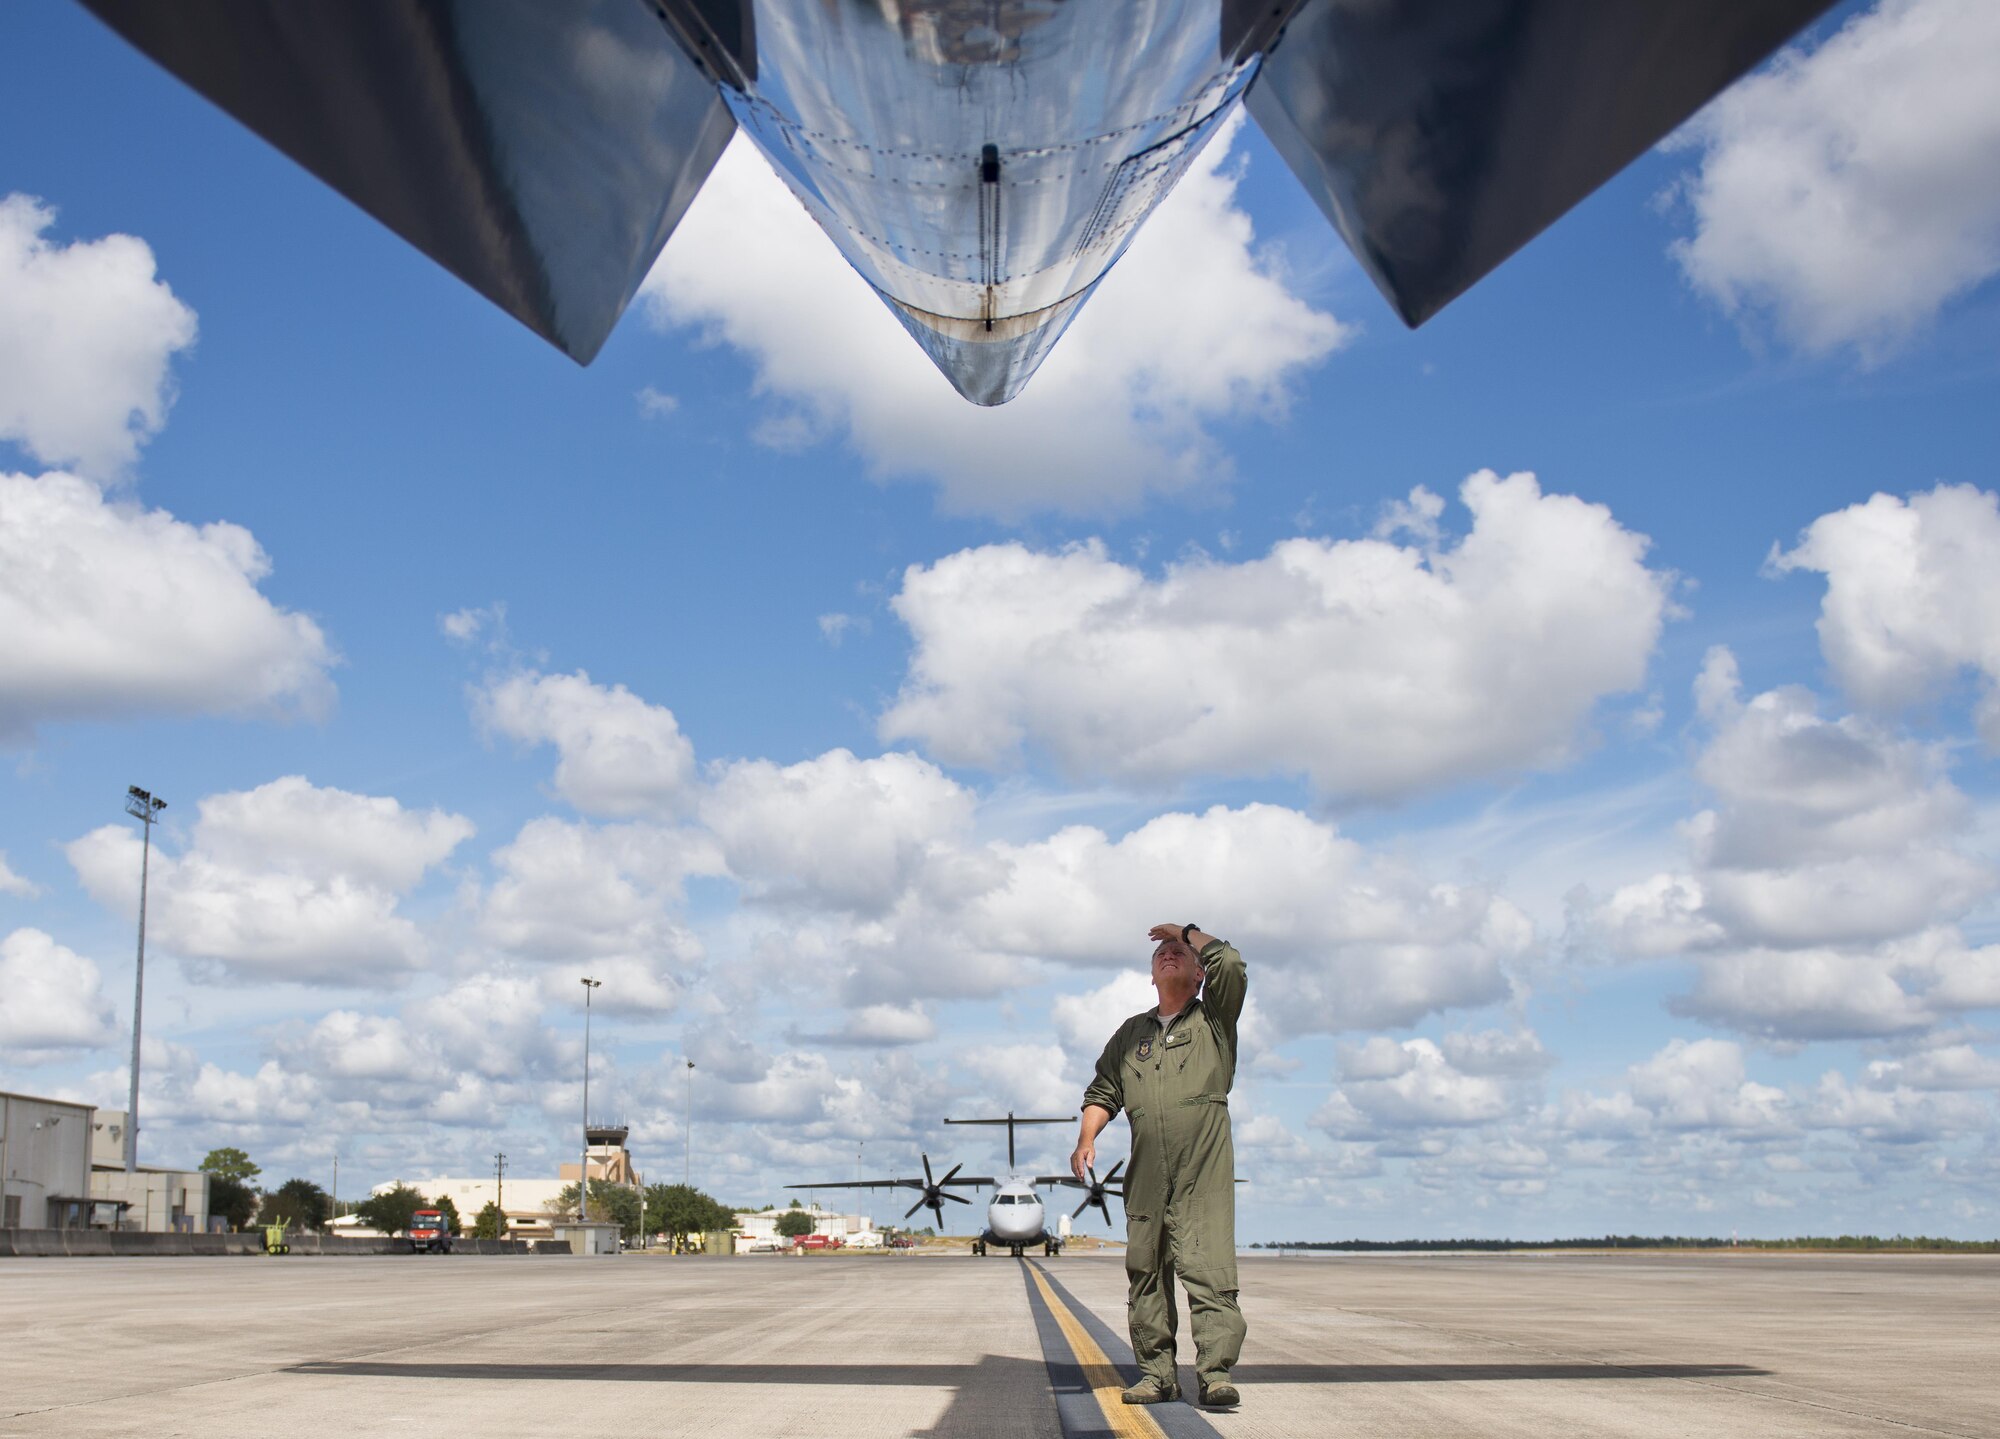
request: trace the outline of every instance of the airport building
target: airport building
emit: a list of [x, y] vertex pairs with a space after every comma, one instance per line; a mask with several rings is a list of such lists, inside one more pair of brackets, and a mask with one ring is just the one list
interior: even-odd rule
[[[400, 1182], [414, 1188], [434, 1202], [449, 1196], [467, 1231], [487, 1204], [498, 1201], [508, 1221], [508, 1237], [534, 1239], [553, 1237], [552, 1220], [558, 1217], [556, 1206], [563, 1190], [576, 1184], [581, 1161], [587, 1156], [579, 1155], [579, 1161], [559, 1165], [556, 1179], [483, 1176], [474, 1177], [446, 1176], [391, 1181], [373, 1189], [380, 1194]], [[626, 1146], [630, 1128], [623, 1126], [594, 1126], [587, 1130], [589, 1175], [592, 1181], [604, 1181], [641, 1191], [645, 1183]]]
[[92, 1218], [91, 1192], [92, 1108], [88, 1105], [0, 1092], [0, 1227], [34, 1229], [89, 1227]]
[[89, 1228], [158, 1232], [202, 1232], [209, 1228], [209, 1175], [198, 1172], [143, 1165], [130, 1175], [123, 1170], [127, 1114], [78, 1103], [16, 1094], [0, 1094], [0, 1227], [32, 1229]]
[[96, 1110], [92, 1122], [89, 1194], [100, 1205], [116, 1205], [120, 1213], [114, 1222], [108, 1215], [100, 1226], [147, 1232], [206, 1232], [211, 1228], [209, 1210], [210, 1176], [200, 1171], [139, 1165], [131, 1175], [124, 1171], [124, 1139], [128, 1116], [123, 1110]]
[[[803, 1208], [815, 1223], [812, 1232], [840, 1239], [845, 1247], [869, 1248], [879, 1246], [885, 1241], [868, 1215], [832, 1213], [814, 1204]], [[788, 1206], [737, 1215], [736, 1250], [740, 1253], [781, 1247], [789, 1241], [781, 1241], [776, 1226], [781, 1217], [791, 1211]]]

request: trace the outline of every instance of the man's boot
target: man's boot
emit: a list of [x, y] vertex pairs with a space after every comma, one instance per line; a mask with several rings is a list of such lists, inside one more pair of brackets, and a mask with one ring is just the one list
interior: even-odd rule
[[1203, 1383], [1200, 1392], [1200, 1402], [1204, 1407], [1219, 1408], [1232, 1408], [1240, 1405], [1240, 1395], [1237, 1389], [1226, 1381], [1219, 1380], [1211, 1383]]
[[1123, 1390], [1121, 1394], [1122, 1402], [1129, 1405], [1146, 1405], [1178, 1401], [1182, 1396], [1178, 1384], [1159, 1380], [1151, 1376], [1145, 1376], [1137, 1383]]

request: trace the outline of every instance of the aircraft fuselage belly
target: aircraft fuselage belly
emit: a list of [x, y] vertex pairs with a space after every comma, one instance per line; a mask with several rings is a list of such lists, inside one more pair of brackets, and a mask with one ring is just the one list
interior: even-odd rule
[[1225, 42], [1223, 0], [1137, 0], [1124, 4], [965, 3], [961, 0], [884, 0], [875, 4], [755, 0], [755, 77], [722, 91], [736, 120], [811, 214], [964, 396], [986, 405], [1015, 395], [1144, 220], [1214, 135], [1255, 73], [1256, 57], [1239, 58]]

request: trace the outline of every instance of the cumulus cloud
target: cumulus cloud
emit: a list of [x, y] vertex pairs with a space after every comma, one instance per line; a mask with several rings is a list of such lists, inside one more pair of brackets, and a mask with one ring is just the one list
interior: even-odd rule
[[695, 777], [693, 748], [670, 710], [644, 701], [621, 685], [608, 687], [592, 682], [586, 672], [565, 675], [518, 673], [496, 678], [475, 692], [475, 712], [485, 728], [525, 744], [552, 744], [559, 755], [553, 782], [558, 793], [583, 813], [616, 817], [672, 813], [686, 803]]
[[[968, 1102], [984, 1114], [1017, 1113], [1034, 1116], [1061, 1116], [1075, 1113], [1079, 1104], [1080, 1088], [1066, 1075], [1066, 1054], [1060, 1046], [1047, 1043], [1020, 1042], [975, 1045], [962, 1057], [961, 1066], [973, 1090]], [[1025, 1163], [1034, 1152], [1054, 1150], [1056, 1143], [1049, 1134], [1023, 1130], [1019, 1141]], [[1059, 1136], [1065, 1155], [1074, 1137], [1072, 1133]]]
[[2000, 12], [1983, 0], [1883, 0], [1809, 52], [1795, 49], [1717, 98], [1682, 133], [1679, 143], [1700, 149], [1699, 165], [1678, 187], [1692, 214], [1694, 233], [1673, 248], [1689, 283], [1729, 313], [1767, 312], [1786, 341], [1813, 353], [1851, 346], [1868, 358], [1881, 355], [2000, 269], [2000, 94], [1989, 81], [2000, 58]]
[[165, 512], [107, 500], [96, 486], [69, 474], [40, 475], [0, 474], [0, 743], [24, 743], [40, 724], [77, 719], [114, 719], [151, 711], [190, 714], [266, 711], [320, 714], [331, 700], [332, 649], [313, 620], [274, 605], [257, 587], [272, 567], [250, 532], [228, 523], [188, 524]]
[[113, 1043], [120, 1036], [113, 1006], [102, 991], [102, 976], [93, 961], [63, 946], [42, 930], [22, 927], [0, 940], [0, 1048], [17, 1062], [31, 1063], [69, 1051], [98, 1048]]
[[[177, 856], [155, 845], [148, 919], [150, 937], [205, 977], [217, 965], [235, 978], [320, 984], [396, 982], [425, 961], [426, 947], [417, 926], [398, 912], [399, 899], [473, 831], [470, 822], [444, 811], [406, 811], [394, 800], [317, 787], [293, 775], [249, 791], [221, 794], [201, 800], [190, 846]], [[130, 826], [102, 827], [68, 844], [65, 854], [92, 898], [123, 913], [137, 913], [141, 838]]]
[[1778, 1133], [1790, 1127], [1783, 1090], [1748, 1080], [1741, 1047], [1732, 1041], [1706, 1038], [1697, 1040], [1675, 1039], [1651, 1058], [1631, 1068], [1628, 1074], [1630, 1096], [1661, 1126], [1671, 1129], [1724, 1129], [1742, 1133]]
[[1556, 1062], [1533, 1031], [1485, 1030], [1447, 1034], [1442, 1043], [1442, 1053], [1454, 1068], [1469, 1075], [1515, 1078], [1533, 1077], [1549, 1070]]
[[394, 1015], [338, 1008], [276, 1037], [267, 1071], [288, 1083], [307, 1085], [352, 1121], [394, 1130], [423, 1123], [490, 1128], [507, 1123], [514, 1111], [539, 1103], [551, 1084], [568, 1080], [580, 1063], [580, 1040], [549, 1029], [537, 985], [529, 977], [483, 973], [411, 1003]]
[[560, 962], [570, 967], [543, 977], [544, 992], [550, 1003], [577, 1003], [575, 962], [589, 961], [593, 976], [606, 982], [593, 1003], [631, 1012], [669, 1012], [679, 1004], [686, 978], [701, 969], [705, 951], [677, 914], [687, 877], [716, 870], [712, 847], [699, 835], [647, 824], [598, 826], [544, 817], [531, 821], [491, 858], [498, 876], [477, 900], [477, 927], [482, 939], [538, 966]]
[[896, 752], [863, 761], [844, 748], [787, 767], [763, 759], [723, 766], [700, 801], [700, 817], [718, 842], [730, 872], [760, 899], [800, 901], [858, 913], [879, 914], [912, 884], [927, 854], [961, 836], [970, 827], [975, 797], [924, 759]]
[[797, 1034], [796, 1039], [802, 1043], [872, 1047], [889, 1047], [922, 1043], [936, 1038], [939, 1030], [932, 1016], [921, 1005], [874, 1004], [850, 1011], [838, 1029], [829, 1033]]
[[2000, 750], [2000, 604], [2000, 496], [1965, 485], [1939, 487], [1904, 499], [1884, 494], [1814, 520], [1792, 550], [1772, 554], [1776, 571], [1811, 570], [1827, 576], [1818, 629], [1822, 652], [1844, 690], [1859, 704], [1887, 711], [1930, 699], [1956, 676], [1970, 671], [1984, 682], [1978, 722], [1987, 746]]
[[0, 199], [0, 440], [13, 440], [45, 465], [73, 464], [102, 479], [134, 461], [139, 447], [162, 427], [171, 398], [170, 361], [195, 341], [196, 317], [156, 275], [153, 254], [144, 241], [125, 234], [58, 245], [47, 238], [56, 212], [34, 197], [14, 193]]
[[1808, 1119], [1815, 1127], [1853, 1131], [1869, 1141], [1897, 1145], [1925, 1143], [1955, 1134], [1987, 1131], [1994, 1117], [1989, 1106], [1967, 1094], [1928, 1092], [1902, 1086], [1886, 1087], [1855, 1086], [1838, 1072], [1828, 1072], [1808, 1098]]
[[2000, 1090], [2000, 1059], [1981, 1053], [1970, 1044], [1956, 1043], [1918, 1050], [1900, 1058], [1870, 1062], [1866, 1070], [1866, 1083], [1877, 1088], [1906, 1088], [1923, 1091]]
[[316, 787], [300, 775], [282, 777], [251, 790], [214, 795], [201, 800], [194, 835], [196, 846], [221, 864], [249, 870], [282, 855], [285, 868], [321, 879], [345, 875], [389, 890], [406, 891], [475, 831], [466, 818], [437, 809], [408, 811], [395, 798], [357, 794], [331, 787]]
[[468, 647], [481, 646], [493, 652], [505, 652], [508, 648], [507, 610], [504, 602], [496, 601], [489, 605], [467, 607], [439, 616], [439, 630], [453, 643]]
[[1096, 990], [1059, 995], [1051, 1005], [1051, 1020], [1067, 1053], [1088, 1063], [1095, 1059], [1117, 1027], [1133, 1015], [1157, 1008], [1158, 999], [1147, 974], [1135, 966], [1114, 976]]
[[[1532, 1030], [1447, 1033], [1441, 1043], [1424, 1037], [1401, 1041], [1381, 1035], [1338, 1047], [1338, 1084], [1312, 1118], [1313, 1125], [1338, 1141], [1370, 1141], [1386, 1152], [1431, 1156], [1457, 1167], [1473, 1166], [1489, 1183], [1500, 1184], [1547, 1170], [1548, 1157], [1514, 1142], [1498, 1138], [1482, 1141], [1472, 1149], [1454, 1146], [1432, 1132], [1482, 1128], [1520, 1117], [1536, 1099], [1540, 1078], [1552, 1062]], [[1419, 1183], [1437, 1182], [1437, 1176], [1417, 1172]]]
[[[1597, 701], [1640, 686], [1667, 610], [1668, 577], [1645, 567], [1646, 539], [1620, 527], [1604, 507], [1542, 492], [1533, 475], [1477, 473], [1460, 488], [1473, 528], [1454, 546], [1427, 536], [1284, 540], [1265, 557], [1234, 564], [1196, 557], [1150, 579], [1094, 542], [1051, 553], [1012, 543], [971, 549], [908, 571], [893, 606], [915, 640], [908, 676], [879, 727], [885, 739], [915, 739], [946, 762], [994, 766], [1014, 761], [1025, 748], [1045, 752], [1067, 770], [1157, 783], [1195, 775], [1303, 773], [1325, 792], [1385, 799], [1460, 780], [1556, 763], [1574, 753]], [[1412, 498], [1434, 517], [1442, 504], [1421, 490]]]
[[[1072, 826], [1036, 844], [992, 846], [1006, 867], [1004, 881], [969, 907], [969, 931], [1000, 950], [1086, 968], [1140, 967], [1148, 949], [1143, 916], [1186, 912], [1234, 915], [1231, 935], [1254, 972], [1278, 977], [1287, 1001], [1267, 1014], [1277, 1036], [1407, 1025], [1432, 1012], [1490, 1003], [1509, 994], [1506, 966], [1533, 950], [1532, 922], [1509, 902], [1478, 887], [1439, 882], [1372, 855], [1328, 824], [1279, 806], [1254, 805], [1163, 815], [1117, 840], [1092, 827]], [[1105, 992], [1104, 1009], [1138, 991]]]
[[1219, 137], [1153, 216], [1021, 398], [996, 410], [961, 401], [744, 138], [724, 154], [642, 291], [660, 325], [692, 328], [747, 355], [772, 406], [759, 438], [785, 448], [844, 431], [880, 476], [930, 478], [947, 510], [1015, 517], [1042, 510], [1097, 514], [1132, 510], [1151, 495], [1212, 492], [1227, 479], [1228, 460], [1205, 427], [1224, 418], [1282, 412], [1291, 380], [1342, 344], [1349, 329], [1289, 290], [1277, 257], [1257, 250], [1249, 217], [1236, 205], [1237, 172], [1223, 162], [1230, 141]]
[[[190, 1146], [224, 1137], [232, 1140], [325, 1121], [328, 1112], [318, 1083], [307, 1075], [290, 1070], [276, 1059], [263, 1061], [253, 1072], [229, 1070], [204, 1058], [191, 1047], [150, 1038], [144, 1043], [143, 1070], [145, 1086], [141, 1154], [160, 1147], [163, 1137], [179, 1132]], [[89, 1075], [77, 1093], [93, 1104], [106, 1095], [125, 1096], [128, 1070], [123, 1066]]]
[[20, 898], [36, 898], [41, 892], [40, 887], [12, 870], [7, 861], [5, 851], [0, 851], [0, 894], [10, 895]]
[[1501, 1118], [1510, 1108], [1507, 1088], [1493, 1076], [1470, 1074], [1456, 1067], [1434, 1041], [1421, 1038], [1400, 1042], [1379, 1035], [1358, 1046], [1342, 1047], [1340, 1068], [1341, 1083], [1312, 1121], [1336, 1139], [1378, 1138], [1404, 1131], [1486, 1124]]
[[[780, 904], [758, 895], [731, 920], [729, 943], [748, 957], [759, 984], [789, 995], [833, 998], [852, 1009], [996, 995], [1048, 978], [1054, 965], [1081, 971], [1125, 970], [1135, 977], [1059, 1004], [1054, 1019], [1073, 1059], [1091, 1061], [1116, 1022], [1152, 1003], [1144, 979], [1149, 919], [1186, 912], [1234, 915], [1231, 934], [1258, 973], [1280, 976], [1285, 1005], [1246, 1011], [1243, 1036], [1247, 1058], [1297, 1034], [1412, 1023], [1428, 1014], [1505, 999], [1510, 993], [1509, 967], [1536, 951], [1535, 927], [1515, 905], [1476, 885], [1443, 882], [1371, 853], [1324, 822], [1278, 805], [1164, 814], [1122, 837], [1077, 825], [1033, 841], [974, 840], [962, 833], [962, 799], [942, 778], [920, 763], [884, 768], [939, 803], [923, 806], [885, 803], [880, 792], [852, 801], [848, 846], [867, 882], [819, 874], [820, 853], [796, 864], [764, 850], [771, 875], [793, 873]], [[860, 780], [864, 763], [836, 751], [835, 775]], [[724, 835], [721, 848], [749, 876], [737, 835]]]
[[1698, 960], [1698, 983], [1673, 1005], [1678, 1011], [1767, 1037], [1790, 1040], [1894, 1035], [1924, 1029], [1953, 1013], [1991, 1003], [1998, 979], [1993, 951], [1969, 948], [1955, 924], [2000, 884], [1992, 865], [1967, 849], [1971, 807], [1946, 774], [1946, 752], [1853, 715], [1825, 718], [1810, 692], [1787, 687], [1742, 699], [1733, 656], [1718, 647], [1709, 656], [1696, 691], [1711, 732], [1695, 770], [1717, 802], [1687, 824], [1693, 872], [1648, 876], [1591, 905], [1581, 927], [1587, 943], [1639, 957], [1686, 953]]

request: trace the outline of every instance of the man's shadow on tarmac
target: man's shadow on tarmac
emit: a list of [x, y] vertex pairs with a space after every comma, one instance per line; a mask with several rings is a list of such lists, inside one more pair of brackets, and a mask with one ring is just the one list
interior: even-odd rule
[[[976, 1364], [785, 1364], [490, 1363], [457, 1361], [310, 1361], [285, 1367], [279, 1372], [324, 1377], [680, 1383], [701, 1384], [968, 1387], [1016, 1370], [1021, 1379], [1046, 1380], [1049, 1367], [1041, 1360], [989, 1357]], [[1312, 1384], [1534, 1380], [1612, 1380], [1766, 1377], [1771, 1371], [1738, 1364], [1542, 1363], [1508, 1364], [1238, 1364], [1230, 1374], [1244, 1383]]]
[[[934, 1427], [921, 1433], [934, 1439], [991, 1434], [996, 1416], [1018, 1415], [1025, 1396], [1054, 1393], [1059, 1398], [1087, 1393], [1081, 1373], [1074, 1364], [989, 1355], [975, 1364], [820, 1364], [756, 1364], [409, 1361], [367, 1360], [307, 1362], [286, 1367], [282, 1373], [324, 1377], [492, 1381], [576, 1381], [602, 1383], [912, 1387], [953, 1390], [951, 1403]], [[1610, 1364], [1529, 1362], [1460, 1364], [1238, 1364], [1231, 1376], [1244, 1385], [1423, 1383], [1511, 1380], [1570, 1381], [1743, 1378], [1767, 1375], [1770, 1371], [1738, 1364]]]

